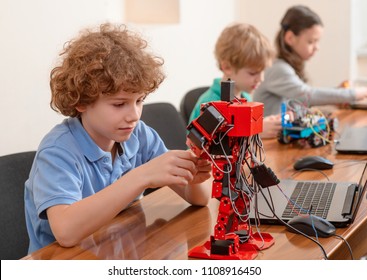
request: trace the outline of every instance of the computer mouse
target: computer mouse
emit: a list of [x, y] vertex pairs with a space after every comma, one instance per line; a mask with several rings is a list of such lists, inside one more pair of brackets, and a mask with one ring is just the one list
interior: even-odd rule
[[[318, 237], [329, 237], [335, 234], [336, 229], [334, 225], [325, 219], [318, 216], [312, 215], [305, 215], [303, 216], [296, 216], [289, 220], [288, 223], [289, 225], [298, 230], [309, 236], [316, 236], [315, 229]], [[288, 230], [295, 233], [299, 233], [288, 227], [287, 228]]]
[[319, 156], [307, 156], [299, 159], [295, 162], [293, 166], [295, 170], [308, 169], [315, 169], [319, 170], [332, 169], [334, 164], [334, 163], [327, 159], [323, 157]]

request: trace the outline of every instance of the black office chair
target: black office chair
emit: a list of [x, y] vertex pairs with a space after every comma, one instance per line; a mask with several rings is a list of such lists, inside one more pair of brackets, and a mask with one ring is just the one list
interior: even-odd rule
[[187, 92], [181, 100], [180, 105], [180, 112], [185, 122], [185, 124], [188, 124], [192, 110], [193, 110], [196, 103], [198, 99], [203, 93], [209, 89], [209, 87], [205, 86], [206, 87], [201, 87], [195, 88]]
[[186, 126], [180, 114], [177, 110], [172, 104], [165, 102], [160, 102], [156, 103], [152, 103], [144, 105], [142, 114], [141, 119], [149, 126], [156, 130], [164, 142], [168, 149], [176, 149], [187, 150], [186, 141]]
[[[145, 104], [143, 108], [141, 119], [149, 126], [156, 130], [162, 139], [168, 149], [176, 149], [185, 150], [187, 149], [186, 142], [186, 126], [180, 114], [177, 110], [172, 104], [164, 102], [155, 103]], [[154, 188], [150, 188], [145, 190], [144, 195], [146, 195], [154, 191]]]
[[0, 157], [0, 223], [1, 227], [0, 234], [0, 256], [2, 260], [10, 260], [22, 258], [27, 255], [29, 242], [28, 234], [26, 228], [24, 206], [24, 182], [28, 179], [30, 171], [36, 151], [30, 151], [6, 155]]

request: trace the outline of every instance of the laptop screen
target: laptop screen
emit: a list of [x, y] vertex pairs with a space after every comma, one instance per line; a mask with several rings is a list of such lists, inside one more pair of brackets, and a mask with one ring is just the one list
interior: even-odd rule
[[358, 210], [366, 192], [367, 186], [367, 173], [366, 168], [367, 170], [367, 165], [366, 163], [361, 177], [359, 182], [357, 190], [355, 194], [355, 201], [352, 212], [351, 223], [353, 222], [357, 214]]
[[354, 126], [352, 127], [346, 127], [341, 134], [340, 138], [336, 140], [335, 149], [340, 153], [363, 154], [367, 154], [367, 126], [360, 127]]

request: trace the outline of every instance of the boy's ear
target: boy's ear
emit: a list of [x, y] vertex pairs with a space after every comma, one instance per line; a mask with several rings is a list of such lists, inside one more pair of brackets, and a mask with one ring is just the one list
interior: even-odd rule
[[232, 71], [232, 67], [230, 63], [227, 61], [221, 61], [220, 63], [221, 69], [225, 76], [229, 77], [230, 76], [231, 76]]
[[84, 105], [78, 105], [75, 107], [78, 112], [81, 113], [85, 112], [86, 110], [86, 106]]

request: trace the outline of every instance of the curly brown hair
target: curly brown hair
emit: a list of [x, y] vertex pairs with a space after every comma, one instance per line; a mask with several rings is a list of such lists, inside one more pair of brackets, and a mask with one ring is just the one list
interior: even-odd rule
[[62, 60], [61, 64], [52, 70], [50, 76], [50, 84], [52, 95], [50, 105], [52, 109], [66, 116], [75, 117], [80, 115], [75, 107], [93, 104], [102, 95], [112, 95], [122, 90], [131, 93], [144, 93], [148, 94], [156, 90], [166, 77], [162, 71], [163, 59], [157, 56], [152, 55], [145, 50], [147, 46], [147, 42], [136, 33], [127, 30], [125, 25], [114, 26], [108, 23], [99, 26], [99, 30], [95, 31], [88, 29], [82, 31], [79, 37], [66, 43], [63, 50], [60, 54]]

